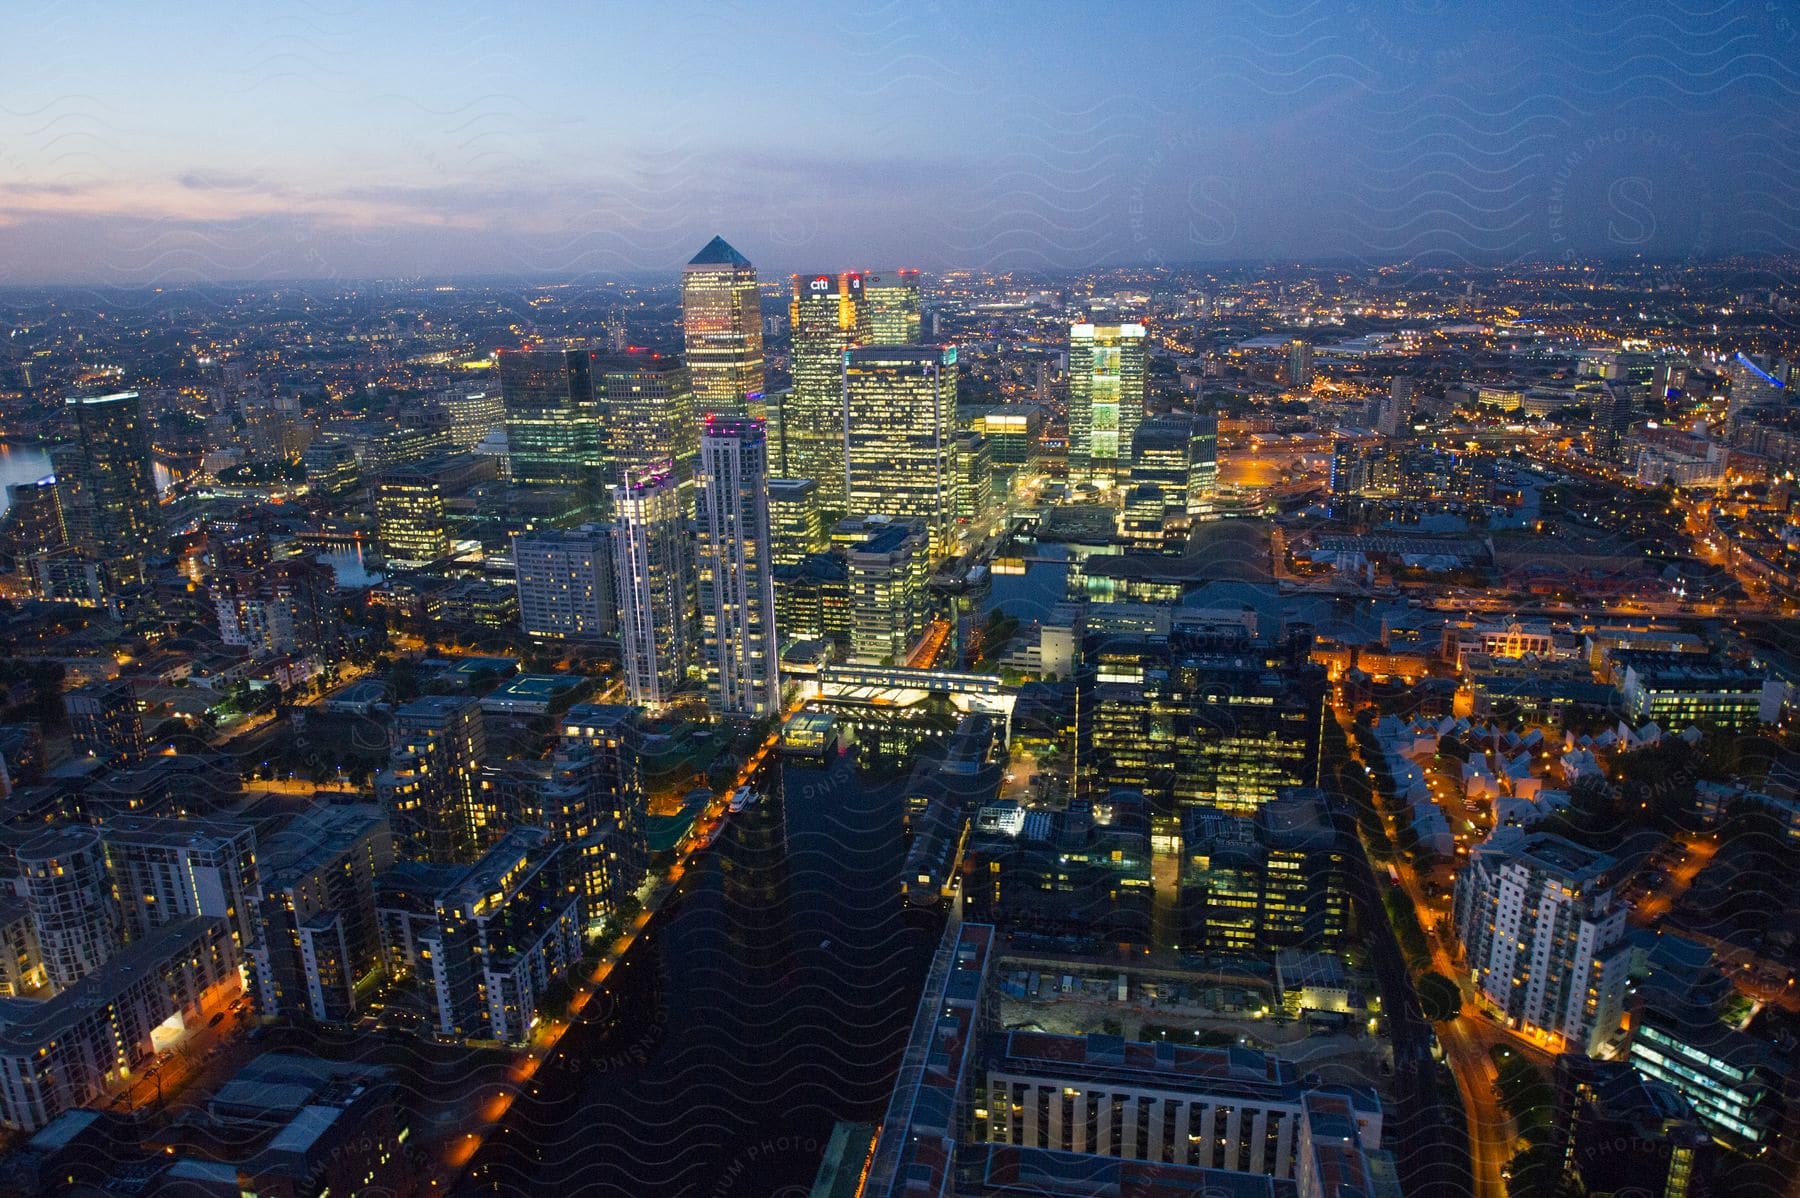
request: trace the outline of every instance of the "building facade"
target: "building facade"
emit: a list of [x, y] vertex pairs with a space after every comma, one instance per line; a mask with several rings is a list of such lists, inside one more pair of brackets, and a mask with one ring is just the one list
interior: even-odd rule
[[794, 477], [811, 479], [818, 483], [821, 507], [834, 518], [847, 512], [844, 485], [845, 424], [844, 417], [844, 356], [847, 350], [870, 342], [871, 316], [862, 274], [855, 272], [793, 276], [793, 294], [790, 304], [792, 390], [782, 408], [782, 429], [787, 455], [784, 468]]
[[1510, 1026], [1562, 1050], [1593, 1053], [1619, 1028], [1630, 960], [1630, 947], [1624, 942], [1627, 909], [1613, 893], [1613, 860], [1554, 835], [1507, 827], [1474, 848], [1455, 884], [1455, 925], [1480, 1002]]
[[759, 400], [764, 390], [764, 359], [760, 296], [755, 267], [720, 237], [716, 237], [684, 267], [682, 282], [684, 348], [691, 378], [696, 415], [746, 414], [754, 396]]
[[954, 435], [958, 355], [955, 347], [866, 347], [848, 351], [844, 361], [844, 391], [847, 513], [854, 516], [882, 515], [920, 519], [925, 523], [934, 560], [948, 552], [952, 539], [956, 483]]
[[589, 640], [618, 636], [618, 602], [613, 573], [613, 543], [609, 528], [587, 524], [579, 529], [515, 534], [512, 542], [521, 625], [527, 637], [562, 640]]
[[702, 430], [698, 565], [697, 574], [708, 707], [721, 714], [754, 718], [779, 712], [779, 661], [769, 528], [767, 447], [761, 420], [716, 417], [708, 420]]
[[1145, 326], [1133, 323], [1105, 325], [1081, 323], [1071, 326], [1069, 345], [1069, 436], [1068, 459], [1070, 484], [1088, 483], [1109, 491], [1128, 480], [1132, 442], [1144, 415], [1146, 363]]
[[654, 706], [668, 702], [685, 679], [692, 651], [689, 554], [683, 509], [671, 462], [666, 459], [643, 469], [628, 471], [624, 483], [613, 489], [613, 574], [619, 599], [619, 635], [626, 693], [631, 703]]

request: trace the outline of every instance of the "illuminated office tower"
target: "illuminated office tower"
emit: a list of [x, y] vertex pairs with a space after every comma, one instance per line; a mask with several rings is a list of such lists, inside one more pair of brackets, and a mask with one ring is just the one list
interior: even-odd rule
[[767, 459], [764, 427], [760, 421], [742, 418], [713, 417], [702, 427], [698, 565], [699, 605], [703, 630], [708, 707], [729, 716], [759, 717], [779, 712], [778, 658], [770, 542]]
[[1302, 338], [1296, 337], [1289, 341], [1287, 346], [1288, 358], [1287, 376], [1289, 385], [1295, 387], [1308, 387], [1312, 381], [1314, 352], [1311, 343]]
[[1100, 325], [1084, 323], [1071, 326], [1069, 357], [1069, 479], [1072, 485], [1087, 482], [1108, 490], [1127, 481], [1131, 443], [1144, 414], [1146, 359], [1145, 329], [1141, 324]]
[[793, 566], [808, 554], [823, 552], [829, 545], [825, 524], [821, 514], [818, 483], [810, 478], [789, 479], [778, 478], [769, 480], [771, 559], [774, 566]]
[[925, 522], [934, 562], [949, 550], [956, 486], [954, 426], [957, 376], [956, 348], [871, 346], [848, 351], [845, 360], [846, 495], [851, 516], [915, 517]]
[[78, 454], [72, 456], [77, 476], [72, 490], [88, 522], [92, 542], [78, 546], [107, 563], [115, 578], [126, 581], [140, 580], [158, 528], [157, 496], [147, 417], [138, 391], [126, 391], [101, 396], [71, 397], [66, 402], [77, 438]]
[[909, 653], [923, 634], [926, 614], [927, 538], [919, 522], [911, 520], [890, 522], [874, 529], [866, 541], [849, 549], [847, 556], [847, 580], [851, 611], [851, 661], [862, 664], [881, 665], [905, 664]]
[[872, 271], [864, 276], [864, 291], [869, 310], [870, 329], [864, 343], [874, 345], [911, 345], [919, 343], [921, 335], [921, 296], [919, 271], [912, 269]]
[[1195, 417], [1190, 451], [1187, 493], [1187, 509], [1190, 516], [1211, 516], [1215, 511], [1218, 492], [1218, 423], [1216, 415], [1209, 413]]
[[500, 350], [496, 359], [504, 405], [509, 464], [514, 482], [537, 485], [596, 486], [601, 478], [601, 424], [591, 372], [591, 355], [586, 350]]
[[378, 542], [385, 557], [396, 564], [417, 565], [448, 557], [451, 543], [442, 489], [429, 474], [412, 467], [401, 467], [389, 472], [378, 482], [375, 506]]
[[764, 363], [760, 298], [755, 267], [720, 237], [715, 237], [684, 268], [682, 286], [684, 341], [696, 408], [700, 414], [744, 414], [754, 395], [759, 403], [764, 387]]
[[835, 518], [845, 513], [844, 472], [843, 373], [844, 351], [869, 342], [870, 314], [861, 274], [849, 272], [837, 274], [794, 275], [790, 307], [792, 391], [782, 411], [782, 428], [787, 449], [786, 470], [791, 477], [814, 479], [819, 485], [821, 508]]
[[671, 463], [666, 459], [643, 468], [627, 470], [624, 483], [612, 489], [614, 576], [620, 602], [619, 633], [625, 686], [630, 703], [653, 706], [666, 703], [684, 680], [690, 655], [689, 576], [684, 511]]
[[629, 470], [641, 470], [667, 457], [687, 511], [691, 506], [698, 451], [698, 434], [689, 369], [679, 357], [641, 350], [594, 356], [591, 369], [603, 416], [604, 453], [608, 486], [620, 484]]
[[435, 404], [448, 422], [450, 447], [454, 452], [471, 452], [490, 432], [506, 424], [506, 405], [498, 390], [484, 388], [453, 389], [439, 396]]

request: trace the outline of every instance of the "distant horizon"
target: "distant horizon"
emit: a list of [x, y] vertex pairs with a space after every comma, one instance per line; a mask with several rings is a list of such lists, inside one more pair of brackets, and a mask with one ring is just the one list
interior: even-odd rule
[[[1266, 271], [1363, 273], [1404, 270], [1419, 274], [1570, 268], [1675, 267], [1685, 269], [1739, 268], [1752, 273], [1785, 261], [1800, 270], [1800, 250], [1745, 250], [1694, 257], [1661, 257], [1644, 253], [1445, 262], [1404, 260], [1376, 261], [1324, 257], [1292, 258], [1204, 259], [1181, 263], [1143, 261], [1110, 263], [1081, 267], [914, 266], [911, 262], [855, 263], [816, 263], [805, 269], [770, 269], [747, 254], [762, 286], [811, 273], [882, 269], [916, 269], [929, 278], [961, 273], [1029, 278], [1062, 278], [1120, 273], [1164, 273], [1172, 275], [1230, 271]], [[681, 263], [664, 270], [648, 268], [569, 275], [547, 271], [538, 275], [497, 271], [354, 276], [251, 276], [205, 279], [173, 279], [160, 282], [65, 279], [22, 280], [0, 279], [0, 294], [64, 290], [106, 290], [168, 293], [214, 289], [491, 286], [562, 287], [606, 286], [615, 283], [679, 287]]]

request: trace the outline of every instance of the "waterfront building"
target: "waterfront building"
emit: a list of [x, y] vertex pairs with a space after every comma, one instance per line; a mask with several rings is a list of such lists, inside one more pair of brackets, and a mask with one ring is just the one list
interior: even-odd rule
[[81, 524], [92, 538], [78, 547], [105, 564], [119, 583], [142, 580], [146, 558], [152, 553], [160, 525], [148, 416], [138, 391], [124, 391], [105, 395], [68, 397], [65, 406], [72, 420], [76, 451], [68, 459], [75, 469], [70, 491], [83, 516]]
[[846, 553], [846, 579], [851, 615], [851, 660], [865, 665], [902, 665], [925, 630], [929, 543], [921, 521], [905, 520], [886, 523], [872, 529], [869, 538]]
[[1069, 432], [1069, 483], [1088, 483], [1108, 491], [1124, 483], [1129, 476], [1131, 447], [1145, 409], [1146, 341], [1144, 325], [1134, 323], [1103, 325], [1079, 322], [1070, 329], [1068, 414]]

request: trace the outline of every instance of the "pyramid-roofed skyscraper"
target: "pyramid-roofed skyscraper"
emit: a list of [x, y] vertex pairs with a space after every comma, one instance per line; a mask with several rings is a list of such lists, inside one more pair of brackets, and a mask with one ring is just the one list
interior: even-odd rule
[[742, 254], [717, 235], [684, 268], [682, 281], [684, 338], [696, 409], [702, 416], [717, 413], [739, 415], [747, 413], [753, 397], [761, 400], [764, 363], [759, 290], [755, 268]]

